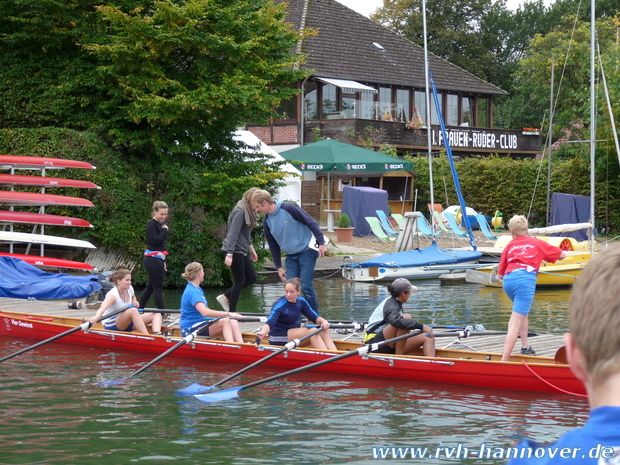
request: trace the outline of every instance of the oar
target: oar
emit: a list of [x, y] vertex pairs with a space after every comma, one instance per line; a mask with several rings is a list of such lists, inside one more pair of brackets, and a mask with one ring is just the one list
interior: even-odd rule
[[[487, 330], [478, 332], [466, 330], [461, 330], [459, 331], [454, 331], [442, 333], [435, 333], [434, 336], [437, 337], [453, 337], [464, 338], [476, 336], [506, 335], [508, 331], [495, 331]], [[528, 337], [534, 337], [539, 335], [537, 333], [528, 332]]]
[[251, 369], [282, 353], [295, 348], [299, 346], [301, 343], [323, 331], [322, 326], [316, 330], [300, 338], [290, 341], [281, 348], [271, 353], [259, 360], [233, 374], [211, 386], [203, 386], [197, 383], [195, 383], [182, 390], [178, 391], [179, 394], [186, 395], [194, 395], [209, 391], [233, 379]]
[[[165, 313], [176, 314], [181, 313], [180, 309], [166, 309], [148, 308], [144, 308], [139, 310], [142, 312], [151, 313]], [[234, 313], [238, 313], [244, 316], [257, 317], [259, 318], [269, 316], [264, 313], [248, 312], [232, 312]]]
[[123, 383], [127, 379], [131, 378], [139, 374], [163, 358], [176, 350], [185, 344], [192, 342], [201, 331], [220, 320], [222, 318], [216, 318], [206, 322], [201, 325], [193, 332], [188, 335], [179, 342], [169, 349], [131, 374], [126, 378], [117, 379], [105, 381], [95, 384], [98, 385], [117, 385]]
[[422, 330], [412, 331], [412, 332], [373, 344], [363, 345], [357, 349], [339, 354], [329, 358], [282, 373], [244, 385], [228, 389], [213, 393], [201, 394], [194, 396], [198, 399], [207, 403], [223, 400], [231, 399], [237, 397], [239, 391], [253, 387], [289, 376], [356, 355], [361, 355], [369, 352], [376, 351], [379, 347], [390, 344], [421, 334]]
[[[76, 327], [59, 334], [30, 346], [29, 346], [14, 353], [4, 357], [0, 359], [0, 363], [46, 344], [57, 340], [65, 336], [69, 335], [78, 331], [88, 329], [94, 324], [89, 321], [87, 321]], [[121, 313], [128, 309], [133, 307], [133, 305], [130, 305], [115, 311], [105, 316], [105, 320], [106, 319]], [[103, 317], [102, 315], [95, 323], [99, 322]]]

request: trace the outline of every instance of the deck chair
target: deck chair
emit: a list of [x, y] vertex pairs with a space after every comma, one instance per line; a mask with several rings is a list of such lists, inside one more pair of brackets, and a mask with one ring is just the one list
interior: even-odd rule
[[451, 229], [447, 228], [444, 222], [444, 217], [443, 219], [442, 214], [435, 210], [432, 212], [435, 223], [442, 231], [449, 235], [450, 235], [454, 236], [455, 234]]
[[448, 223], [453, 233], [462, 238], [466, 238], [469, 237], [467, 233], [461, 229], [456, 220], [456, 218], [454, 214], [448, 213], [444, 213], [444, 217], [448, 220]]
[[479, 214], [478, 214], [476, 215], [475, 215], [479, 225], [480, 229], [487, 239], [492, 240], [497, 240], [498, 236], [494, 235], [490, 228], [486, 219], [483, 215]]
[[405, 223], [405, 219], [403, 215], [401, 214], [392, 214], [391, 217], [395, 219], [398, 225], [400, 230], [402, 231], [404, 228]]
[[364, 217], [370, 226], [372, 231], [375, 236], [384, 242], [394, 241], [395, 239], [394, 237], [389, 235], [384, 231], [378, 218], [374, 217]]
[[432, 241], [436, 237], [443, 231], [437, 230], [433, 233], [431, 226], [424, 216], [421, 216], [416, 219], [416, 225], [418, 232], [427, 237]]
[[389, 235], [393, 236], [397, 236], [398, 232], [394, 231], [392, 228], [388, 218], [386, 214], [383, 210], [376, 210], [377, 215], [382, 227]]

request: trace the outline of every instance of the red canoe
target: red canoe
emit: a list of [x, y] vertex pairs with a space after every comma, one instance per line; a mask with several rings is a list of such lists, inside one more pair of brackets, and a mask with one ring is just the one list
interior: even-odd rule
[[83, 219], [58, 215], [36, 213], [0, 210], [0, 224], [5, 223], [12, 223], [31, 224], [57, 226], [93, 227], [88, 221]]
[[40, 169], [45, 168], [62, 169], [67, 168], [90, 169], [95, 169], [96, 167], [86, 162], [64, 159], [40, 157], [5, 155], [0, 155], [0, 169], [8, 169], [12, 168], [21, 169]]
[[10, 191], [0, 191], [0, 204], [13, 205], [46, 206], [82, 206], [91, 207], [95, 205], [89, 200], [75, 197], [48, 194], [46, 193], [37, 193]]
[[[516, 355], [506, 362], [501, 362], [501, 354], [439, 349], [435, 359], [418, 355], [397, 356], [371, 353], [368, 357], [354, 356], [320, 366], [315, 370], [376, 378], [410, 380], [413, 386], [418, 380], [488, 388], [555, 393], [585, 394], [584, 386], [573, 374], [568, 365], [556, 363], [553, 358]], [[125, 350], [159, 355], [181, 341], [178, 328], [168, 327], [173, 336], [160, 336], [110, 331], [106, 331], [98, 324], [87, 332], [77, 331], [58, 340], [60, 342], [114, 350]], [[215, 361], [239, 363], [249, 365], [281, 347], [261, 345], [260, 348], [253, 344], [255, 334], [244, 334], [245, 343], [231, 343], [197, 338], [190, 344], [183, 345], [174, 352], [174, 356], [202, 359], [210, 363]], [[1, 311], [0, 316], [0, 336], [45, 340], [83, 324], [83, 319]], [[275, 356], [264, 364], [285, 369], [292, 369], [332, 357], [335, 352], [296, 348], [288, 351], [286, 356]], [[335, 341], [340, 350], [353, 350], [359, 347], [359, 343], [344, 341]]]
[[96, 269], [93, 266], [82, 262], [48, 257], [44, 257], [20, 254], [0, 253], [0, 256], [8, 256], [20, 259], [32, 265], [40, 267], [62, 268], [92, 271]]
[[42, 187], [56, 187], [79, 188], [93, 188], [100, 189], [100, 187], [92, 182], [79, 180], [59, 178], [39, 176], [18, 175], [6, 174], [0, 174], [0, 184], [6, 185], [19, 186]]

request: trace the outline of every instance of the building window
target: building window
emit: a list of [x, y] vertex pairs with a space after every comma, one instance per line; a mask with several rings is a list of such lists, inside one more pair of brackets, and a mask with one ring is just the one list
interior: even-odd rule
[[367, 92], [362, 92], [360, 102], [359, 108], [356, 112], [356, 117], [364, 119], [376, 119], [375, 108], [375, 94]]
[[446, 125], [451, 126], [459, 126], [459, 95], [449, 94], [447, 96], [447, 108], [446, 112], [445, 121]]
[[348, 118], [352, 118], [357, 117], [357, 111], [356, 94], [346, 94], [342, 91], [341, 104], [341, 117]]
[[294, 97], [291, 99], [281, 101], [279, 107], [276, 109], [277, 115], [275, 119], [279, 121], [289, 121], [297, 119], [297, 99], [298, 98]]
[[[426, 100], [425, 92], [421, 91], [415, 91], [415, 104], [420, 116], [422, 120], [425, 124], [427, 123]], [[439, 124], [439, 120], [435, 102], [433, 94], [430, 99], [431, 111], [431, 124], [435, 125]], [[443, 94], [440, 92], [438, 92], [438, 99], [442, 108], [443, 113]]]
[[404, 121], [409, 121], [411, 113], [410, 110], [410, 90], [406, 89], [396, 89], [396, 120], [406, 122]]
[[474, 119], [473, 115], [474, 105], [474, 101], [473, 97], [462, 97], [462, 113], [461, 117], [462, 119], [461, 126], [468, 127], [474, 127]]
[[393, 121], [394, 119], [393, 109], [392, 94], [392, 89], [387, 87], [379, 87], [379, 119], [386, 121]]
[[478, 98], [477, 103], [478, 103], [477, 108], [477, 127], [484, 128], [488, 128], [489, 126], [488, 115], [489, 117], [488, 102], [488, 98]]
[[330, 84], [327, 84], [322, 86], [322, 114], [324, 119], [332, 118], [336, 115], [338, 111], [337, 104], [336, 87]]
[[308, 82], [306, 85], [306, 91], [304, 97], [304, 108], [305, 116], [306, 120], [318, 120], [317, 108], [317, 104], [318, 94], [317, 87], [316, 83]]

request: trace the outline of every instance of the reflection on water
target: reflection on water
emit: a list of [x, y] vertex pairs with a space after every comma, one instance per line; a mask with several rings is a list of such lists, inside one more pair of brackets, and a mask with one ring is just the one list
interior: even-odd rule
[[[476, 450], [483, 443], [490, 447], [511, 446], [525, 435], [546, 443], [555, 440], [566, 431], [584, 423], [588, 407], [583, 399], [560, 395], [502, 391], [408, 381], [384, 380], [327, 373], [306, 373], [242, 391], [237, 399], [208, 405], [194, 399], [177, 397], [174, 392], [196, 382], [209, 386], [240, 369], [240, 365], [167, 357], [137, 376], [118, 386], [96, 386], [99, 381], [126, 377], [156, 355], [104, 350], [54, 343], [2, 363], [0, 382], [0, 462], [7, 464], [127, 464], [131, 463], [234, 464], [376, 464], [372, 457], [372, 446], [418, 447], [463, 446]], [[406, 306], [418, 319], [436, 324], [483, 324], [489, 329], [505, 329], [510, 313], [510, 303], [501, 290], [464, 284], [443, 286], [436, 280], [416, 282], [420, 290]], [[366, 320], [375, 305], [386, 296], [385, 285], [354, 283], [332, 278], [315, 283], [325, 317]], [[569, 291], [538, 291], [530, 323], [534, 331], [560, 333], [567, 329], [566, 309]], [[282, 292], [282, 284], [263, 284], [244, 290], [240, 311], [266, 312]], [[224, 386], [231, 387], [262, 379], [278, 371], [272, 367], [257, 367]], [[22, 347], [24, 342], [0, 337], [0, 354], [8, 354]], [[181, 292], [166, 290], [167, 306], [177, 309]], [[207, 289], [208, 302], [213, 302], [222, 289]], [[422, 462], [431, 465], [446, 463], [445, 457]], [[483, 463], [474, 458], [457, 463]], [[485, 460], [489, 465], [503, 460]], [[421, 463], [409, 459], [399, 463]]]
[[[462, 446], [477, 450], [483, 442], [489, 447], [514, 445], [524, 434], [546, 442], [584, 422], [588, 408], [583, 400], [561, 395], [529, 394], [404, 381], [389, 381], [326, 373], [308, 373], [242, 391], [237, 399], [213, 404], [204, 404], [193, 398], [176, 397], [174, 392], [196, 381], [208, 386], [238, 370], [238, 365], [169, 357], [122, 385], [104, 387], [95, 385], [106, 371], [105, 378], [125, 376], [151, 358], [142, 353], [109, 353], [101, 350], [54, 344], [5, 363], [0, 384], [0, 404], [4, 413], [0, 419], [0, 462], [8, 464], [122, 464], [146, 461], [150, 463], [217, 464], [371, 464], [373, 446], [415, 447]], [[273, 374], [277, 370], [267, 367], [249, 371], [230, 385], [244, 384]], [[0, 351], [5, 352], [10, 340], [0, 338]], [[447, 463], [444, 458], [423, 461], [430, 464]], [[472, 458], [457, 463], [482, 463]], [[491, 460], [483, 463], [503, 463]]]
[[[448, 285], [442, 285], [438, 279], [415, 281], [419, 291], [413, 294], [404, 308], [419, 320], [437, 325], [467, 325], [483, 324], [487, 329], [505, 330], [511, 313], [511, 303], [504, 293], [502, 289], [464, 283]], [[315, 286], [319, 300], [320, 313], [327, 318], [366, 321], [377, 304], [387, 297], [387, 284], [378, 284], [353, 282], [338, 278], [316, 279]], [[535, 332], [562, 334], [568, 330], [568, 303], [570, 289], [537, 290], [534, 303], [529, 317], [531, 330]], [[283, 285], [278, 283], [256, 285], [244, 290], [240, 300], [238, 310], [245, 312], [268, 313], [274, 301], [283, 295]], [[174, 290], [165, 290], [166, 305], [170, 308], [178, 308], [182, 291]], [[214, 298], [224, 290], [212, 288], [205, 290], [209, 304], [213, 309], [221, 309]]]

